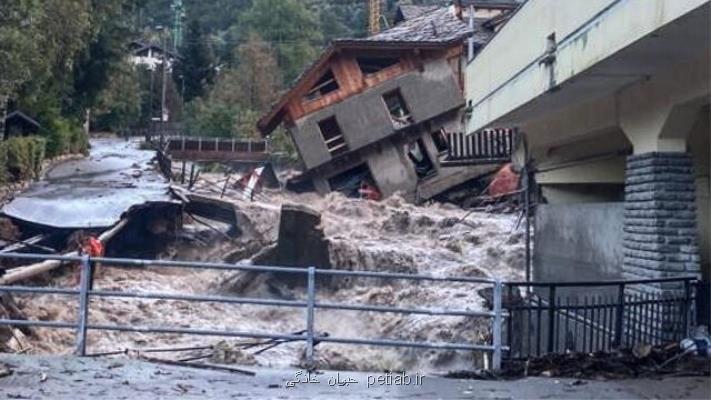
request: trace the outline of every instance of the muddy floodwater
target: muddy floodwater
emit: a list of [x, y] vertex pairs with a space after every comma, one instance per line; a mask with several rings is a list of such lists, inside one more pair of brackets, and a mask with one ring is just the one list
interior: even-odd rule
[[[436, 204], [426, 207], [414, 207], [396, 197], [378, 203], [344, 198], [340, 196], [290, 195], [271, 193], [272, 202], [248, 203], [236, 201], [265, 235], [275, 237], [281, 202], [304, 202], [323, 212], [323, 225], [330, 244], [332, 263], [339, 268], [358, 270], [377, 270], [432, 274], [438, 276], [500, 277], [506, 279], [520, 279], [523, 271], [523, 245], [520, 232], [514, 229], [516, 218], [512, 215], [472, 214], [464, 223], [452, 224], [465, 215], [464, 210]], [[141, 326], [148, 325], [284, 333], [304, 330], [305, 318], [303, 309], [170, 301], [96, 298], [91, 303], [90, 323]], [[316, 331], [338, 337], [383, 338], [438, 342], [482, 343], [489, 340], [489, 321], [477, 318], [318, 310], [316, 314]], [[457, 283], [392, 281], [358, 279], [339, 281], [318, 290], [318, 300], [351, 303], [472, 310], [484, 309], [483, 299], [476, 292], [484, 285]], [[382, 370], [415, 369], [441, 371], [470, 367], [480, 356], [466, 352], [364, 347], [321, 343], [317, 347], [320, 366], [337, 369]], [[149, 268], [135, 269], [104, 267], [96, 284], [99, 289], [201, 294], [224, 294], [224, 283], [232, 276], [223, 272], [182, 269]], [[99, 352], [152, 347], [217, 344], [220, 338], [166, 334], [146, 334], [92, 331], [89, 335], [89, 352]], [[304, 345], [300, 343], [285, 344], [259, 354], [235, 347], [241, 340], [225, 339], [226, 361], [280, 367], [299, 365]], [[76, 320], [76, 300], [56, 295], [33, 297], [17, 296], [21, 308], [30, 315], [43, 320]], [[74, 347], [74, 334], [70, 331], [39, 329], [30, 339], [33, 353], [70, 353]], [[234, 246], [223, 241], [208, 244], [173, 248], [165, 257], [219, 262]], [[69, 286], [74, 272], [68, 271], [50, 282], [57, 286]], [[274, 297], [266, 288], [252, 287], [242, 295]], [[302, 290], [296, 288], [280, 293], [280, 297], [303, 298]]]
[[[346, 198], [338, 194], [325, 196], [268, 191], [255, 202], [244, 201], [235, 196], [231, 200], [248, 218], [268, 243], [277, 240], [280, 205], [287, 203], [305, 204], [322, 213], [322, 226], [328, 243], [333, 268], [427, 274], [438, 276], [497, 277], [518, 280], [523, 277], [523, 237], [516, 214], [473, 213], [463, 220], [467, 212], [457, 207], [436, 203], [416, 207], [396, 196], [377, 202]], [[104, 297], [91, 300], [89, 324], [172, 327], [280, 333], [298, 332], [305, 328], [305, 309], [160, 300], [142, 300]], [[490, 321], [481, 318], [399, 314], [318, 309], [314, 328], [320, 333], [338, 337], [375, 338], [435, 342], [485, 343], [490, 342]], [[485, 300], [476, 292], [487, 285], [463, 283], [340, 278], [317, 287], [317, 301], [458, 310], [483, 310]], [[178, 268], [119, 268], [104, 266], [97, 278], [95, 289], [191, 294], [212, 294], [294, 299], [304, 299], [304, 288], [268, 286], [258, 279], [236, 292], [227, 283], [236, 278], [234, 273]], [[164, 334], [90, 331], [87, 352], [94, 353], [130, 349], [198, 345], [217, 345], [220, 350], [164, 355], [174, 359], [204, 356], [213, 361], [273, 367], [290, 367], [302, 363], [303, 342], [283, 344], [259, 353], [259, 348], [240, 349], [246, 339]], [[468, 368], [481, 361], [481, 354], [462, 351], [420, 350], [321, 343], [316, 346], [318, 367], [343, 370], [400, 370], [445, 371]], [[240, 251], [241, 241], [229, 241], [218, 235], [208, 236], [210, 229], [200, 224], [191, 225], [189, 219], [184, 230], [205, 234], [210, 240], [170, 242], [160, 258], [222, 262], [229, 255]], [[31, 318], [59, 321], [76, 321], [76, 299], [58, 295], [27, 296], [16, 295], [20, 308]], [[38, 328], [27, 338], [31, 353], [40, 354], [73, 352], [74, 331]], [[76, 271], [70, 266], [48, 281], [52, 286], [71, 287]]]

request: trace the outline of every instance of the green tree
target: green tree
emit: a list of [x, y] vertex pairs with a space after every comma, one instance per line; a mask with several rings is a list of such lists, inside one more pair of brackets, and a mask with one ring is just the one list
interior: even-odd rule
[[239, 29], [243, 32], [241, 38], [247, 38], [249, 32], [256, 32], [264, 40], [272, 44], [275, 50], [277, 62], [286, 81], [290, 81], [297, 77], [303, 68], [316, 57], [319, 51], [317, 46], [322, 44], [323, 38], [316, 15], [305, 6], [301, 1], [293, 0], [260, 0], [253, 3], [252, 7], [240, 15], [238, 22]]
[[256, 32], [251, 32], [247, 41], [236, 49], [234, 58], [238, 61], [237, 67], [221, 73], [211, 94], [211, 100], [221, 103], [236, 105], [242, 109], [255, 111], [261, 113], [267, 111], [276, 99], [282, 86], [281, 77], [274, 54], [270, 45], [262, 40]]
[[72, 98], [70, 105], [70, 111], [76, 114], [82, 113], [96, 103], [100, 94], [110, 83], [112, 76], [118, 73], [132, 74], [125, 67], [125, 59], [127, 55], [126, 44], [132, 39], [135, 32], [132, 27], [133, 19], [132, 13], [136, 11], [139, 0], [92, 0], [91, 31], [92, 39], [76, 57], [73, 67]]
[[214, 82], [216, 67], [214, 55], [210, 43], [203, 30], [199, 20], [194, 18], [189, 21], [186, 37], [184, 40], [184, 45], [180, 51], [181, 58], [176, 64], [173, 70], [173, 77], [176, 84], [184, 85], [184, 101], [188, 102], [197, 97], [201, 97], [205, 95], [210, 85]]
[[34, 73], [41, 72], [47, 65], [42, 55], [41, 47], [37, 39], [41, 32], [38, 21], [42, 17], [43, 9], [38, 0], [8, 0], [0, 6], [0, 61], [0, 111], [0, 133], [4, 132], [4, 124], [8, 101], [16, 92], [20, 86], [29, 81]]
[[108, 80], [108, 85], [98, 94], [92, 120], [94, 129], [116, 131], [124, 129], [137, 122], [140, 118], [142, 99], [145, 95], [145, 89], [140, 85], [139, 75], [140, 71], [126, 61], [112, 68], [112, 72]]

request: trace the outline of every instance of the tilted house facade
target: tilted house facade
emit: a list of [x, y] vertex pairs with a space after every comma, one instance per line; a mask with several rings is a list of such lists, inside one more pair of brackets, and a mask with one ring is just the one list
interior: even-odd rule
[[478, 48], [493, 34], [493, 30], [481, 27], [486, 20], [477, 20], [473, 31], [453, 7], [426, 11], [381, 33], [367, 38], [336, 40], [311, 67], [306, 70], [292, 88], [258, 124], [260, 131], [267, 136], [280, 124], [284, 124], [295, 144], [305, 169], [302, 179], [311, 181], [318, 192], [323, 193], [336, 190], [355, 195], [363, 185], [374, 187], [385, 197], [400, 191], [410, 202], [426, 200], [445, 190], [489, 171], [491, 167], [443, 167], [440, 162], [447, 149], [446, 133], [461, 131], [466, 41], [472, 34]]

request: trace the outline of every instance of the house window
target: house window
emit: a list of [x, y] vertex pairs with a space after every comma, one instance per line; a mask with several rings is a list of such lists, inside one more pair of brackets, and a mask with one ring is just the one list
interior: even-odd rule
[[316, 83], [312, 89], [304, 96], [304, 99], [309, 101], [318, 99], [325, 95], [329, 93], [334, 92], [339, 89], [339, 86], [332, 71], [329, 69]]
[[328, 150], [333, 157], [348, 151], [348, 147], [335, 117], [330, 117], [318, 123], [322, 136]]
[[401, 61], [397, 58], [387, 57], [357, 57], [356, 60], [363, 74], [367, 75], [370, 74], [376, 73], [387, 68], [398, 64]]
[[417, 141], [409, 144], [407, 148], [407, 155], [413, 164], [417, 177], [421, 179], [436, 173], [434, 166], [426, 150], [424, 143], [422, 139], [418, 139]]
[[383, 97], [395, 128], [398, 129], [405, 127], [413, 123], [413, 120], [399, 89], [385, 94]]
[[445, 130], [441, 129], [431, 133], [431, 136], [436, 148], [439, 153], [443, 153], [447, 151], [449, 147]]

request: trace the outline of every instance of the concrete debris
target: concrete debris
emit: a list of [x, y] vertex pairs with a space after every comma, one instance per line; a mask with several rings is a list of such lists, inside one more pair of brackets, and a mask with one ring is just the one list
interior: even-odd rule
[[13, 371], [8, 365], [4, 364], [0, 364], [0, 378], [3, 378], [9, 376], [13, 374]]
[[281, 208], [277, 243], [268, 251], [259, 254], [252, 259], [253, 263], [257, 265], [270, 265], [294, 267], [314, 266], [320, 268], [330, 268], [329, 244], [321, 227], [321, 216], [319, 212], [306, 206], [293, 204], [284, 204]]

